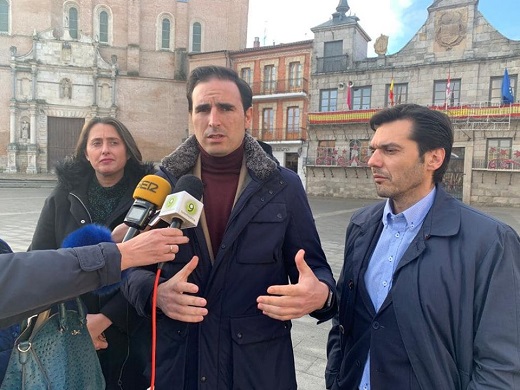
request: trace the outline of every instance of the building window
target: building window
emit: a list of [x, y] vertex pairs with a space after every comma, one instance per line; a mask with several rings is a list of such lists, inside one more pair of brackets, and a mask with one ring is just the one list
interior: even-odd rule
[[290, 133], [299, 133], [300, 125], [300, 111], [299, 107], [288, 107], [287, 110], [287, 132]]
[[264, 133], [267, 132], [273, 132], [274, 130], [274, 110], [271, 108], [267, 108], [263, 109], [263, 118], [262, 129]]
[[9, 2], [6, 0], [0, 0], [0, 33], [8, 33], [9, 31]]
[[274, 65], [268, 65], [264, 66], [264, 79], [263, 88], [265, 93], [271, 93], [275, 92], [276, 88], [276, 69]]
[[169, 19], [165, 17], [162, 21], [161, 42], [161, 49], [170, 49], [170, 41], [171, 23]]
[[68, 11], [68, 24], [69, 34], [72, 39], [77, 39], [78, 37], [78, 11], [76, 7], [70, 7]]
[[250, 85], [251, 83], [251, 74], [252, 76], [251, 68], [247, 67], [246, 68], [242, 68], [240, 71], [241, 78], [247, 83]]
[[196, 52], [197, 53], [201, 52], [202, 48], [201, 49], [202, 35], [202, 27], [200, 23], [199, 22], [195, 22], [192, 26], [192, 52]]
[[99, 14], [99, 42], [102, 43], [107, 43], [108, 45], [109, 39], [109, 17], [108, 12], [102, 10]]
[[448, 88], [448, 80], [436, 80], [434, 83], [434, 92], [433, 105], [440, 106], [456, 106], [460, 105], [460, 101], [461, 79], [451, 79]]
[[320, 103], [319, 112], [329, 112], [337, 110], [337, 101], [338, 93], [337, 89], [325, 89], [320, 91]]
[[371, 106], [371, 86], [366, 86], [362, 87], [353, 87], [352, 98], [352, 109], [355, 110], [369, 109]]
[[174, 42], [174, 32], [175, 28], [174, 17], [170, 14], [165, 13], [157, 15], [156, 26], [156, 50], [169, 51], [173, 50]]
[[302, 84], [302, 64], [299, 62], [293, 62], [289, 64], [289, 85], [291, 90], [298, 89], [300, 89]]
[[387, 84], [386, 87], [385, 108], [386, 107], [398, 104], [407, 103], [408, 85], [407, 83], [394, 83], [393, 96], [393, 103], [392, 101], [390, 91], [390, 84]]
[[[497, 76], [495, 77], [491, 77], [490, 83], [489, 102], [493, 105], [502, 105], [502, 86], [503, 76]], [[516, 98], [517, 82], [517, 75], [509, 75], [510, 81], [510, 85], [512, 89], [512, 95]]]
[[493, 139], [489, 138], [491, 139], [487, 139], [487, 157], [486, 155], [487, 167], [489, 169], [520, 169], [520, 159], [519, 161], [520, 154], [516, 156], [516, 160], [512, 159], [512, 138]]
[[323, 72], [325, 73], [342, 71], [346, 69], [346, 57], [343, 53], [343, 41], [339, 40], [339, 41], [324, 42], [324, 56], [321, 62], [318, 58], [318, 72]]

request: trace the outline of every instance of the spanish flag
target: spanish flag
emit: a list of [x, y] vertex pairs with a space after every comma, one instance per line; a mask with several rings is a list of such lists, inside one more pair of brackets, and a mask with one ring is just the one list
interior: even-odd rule
[[394, 80], [392, 76], [391, 83], [389, 89], [389, 101], [391, 106], [395, 105], [394, 104]]

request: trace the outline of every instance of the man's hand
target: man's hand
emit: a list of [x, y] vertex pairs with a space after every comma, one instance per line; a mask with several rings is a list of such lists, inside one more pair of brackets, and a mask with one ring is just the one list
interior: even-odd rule
[[327, 300], [329, 292], [329, 287], [324, 283], [318, 280], [313, 272], [305, 261], [304, 256], [305, 252], [301, 248], [295, 256], [295, 263], [299, 272], [298, 284], [288, 285], [279, 285], [271, 286], [266, 290], [269, 295], [257, 297], [258, 308], [266, 315], [272, 318], [280, 320], [289, 320], [301, 317], [316, 310], [321, 309], [325, 304]]
[[161, 228], [142, 233], [135, 237], [123, 243], [116, 244], [122, 255], [121, 262], [121, 266], [122, 270], [128, 268], [158, 263], [173, 260], [179, 249], [178, 245], [187, 243], [189, 239], [185, 237], [180, 229], [168, 228]]
[[87, 327], [95, 348], [96, 350], [105, 349], [109, 346], [103, 333], [112, 323], [104, 314], [99, 313], [97, 314], [87, 314], [86, 318], [87, 320]]
[[161, 309], [164, 314], [173, 319], [185, 322], [195, 323], [203, 321], [205, 315], [209, 312], [205, 307], [207, 302], [204, 298], [198, 297], [190, 294], [196, 294], [199, 290], [197, 285], [188, 282], [189, 275], [194, 271], [198, 264], [198, 257], [194, 256], [183, 268], [170, 279], [158, 286], [157, 297], [157, 306]]
[[129, 226], [124, 223], [122, 223], [118, 225], [112, 230], [111, 236], [113, 241], [117, 243], [121, 243], [126, 234], [129, 229]]

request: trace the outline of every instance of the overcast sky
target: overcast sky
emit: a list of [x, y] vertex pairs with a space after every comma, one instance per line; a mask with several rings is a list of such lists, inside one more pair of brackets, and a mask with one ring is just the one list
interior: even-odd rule
[[[339, 3], [339, 0], [250, 0], [247, 47], [253, 47], [254, 37], [259, 37], [262, 46], [267, 45], [300, 41], [314, 38], [311, 28], [329, 20]], [[373, 45], [376, 38], [382, 34], [389, 35], [388, 53], [392, 54], [400, 50], [414, 35], [427, 19], [427, 7], [433, 4], [433, 0], [348, 0], [349, 12], [359, 17], [359, 23], [372, 39], [368, 44], [369, 56], [374, 56]], [[491, 24], [509, 39], [520, 40], [520, 0], [479, 0], [479, 10]]]

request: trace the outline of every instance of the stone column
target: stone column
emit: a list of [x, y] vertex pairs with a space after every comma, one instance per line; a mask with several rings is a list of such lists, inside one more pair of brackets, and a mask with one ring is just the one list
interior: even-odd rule
[[98, 82], [98, 73], [96, 69], [93, 73], [93, 100], [92, 105], [97, 107], [98, 105], [98, 101], [97, 103], [98, 97], [98, 87], [99, 89]]
[[111, 60], [112, 64], [111, 65], [111, 74], [112, 94], [112, 107], [116, 107], [116, 80], [118, 72], [117, 56], [113, 55], [112, 54]]
[[10, 141], [8, 141], [12, 144], [15, 143], [17, 139], [16, 134], [16, 109], [15, 102], [11, 100], [10, 109], [9, 107], [10, 115]]
[[32, 100], [36, 100], [37, 98], [37, 69], [36, 65], [32, 65], [31, 69], [32, 79]]
[[30, 110], [30, 134], [29, 143], [32, 144], [37, 144], [36, 133], [36, 107], [32, 106]]

